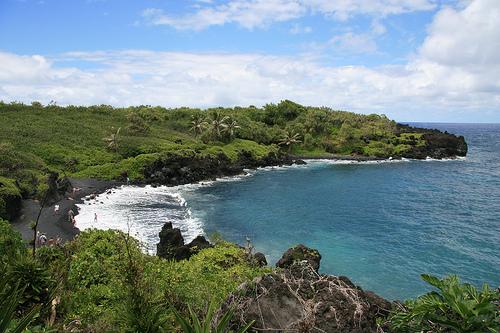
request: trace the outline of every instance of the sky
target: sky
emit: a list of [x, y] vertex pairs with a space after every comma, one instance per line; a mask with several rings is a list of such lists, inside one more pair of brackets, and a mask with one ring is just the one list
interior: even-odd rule
[[168, 107], [260, 106], [289, 99], [302, 104], [356, 112], [384, 114], [398, 121], [473, 122], [500, 122], [500, 0], [141, 0], [0, 0], [0, 100], [7, 102], [15, 101], [83, 105], [107, 104], [116, 106], [157, 105]]

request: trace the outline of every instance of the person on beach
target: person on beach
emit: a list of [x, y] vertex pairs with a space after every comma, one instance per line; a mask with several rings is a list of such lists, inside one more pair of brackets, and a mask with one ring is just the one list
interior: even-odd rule
[[94, 215], [94, 223], [97, 223], [98, 217], [96, 212]]
[[46, 235], [42, 233], [40, 236], [39, 240], [40, 246], [44, 246], [46, 244], [47, 240], [47, 239]]
[[76, 195], [76, 193], [80, 191], [81, 189], [82, 188], [74, 187], [72, 188], [71, 197], [68, 199], [75, 199]]
[[56, 215], [60, 214], [59, 213], [59, 208], [61, 207], [57, 204], [55, 205], [54, 206], [54, 210], [53, 214]]
[[74, 217], [74, 213], [72, 209], [69, 209], [68, 212], [68, 221], [71, 223], [73, 223]]

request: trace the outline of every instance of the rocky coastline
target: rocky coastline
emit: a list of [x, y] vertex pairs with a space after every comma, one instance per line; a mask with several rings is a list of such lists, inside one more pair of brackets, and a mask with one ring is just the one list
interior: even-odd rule
[[[64, 241], [71, 240], [79, 233], [79, 229], [70, 223], [67, 214], [69, 210], [73, 211], [74, 215], [78, 215], [78, 209], [77, 204], [81, 204], [89, 196], [95, 197], [119, 186], [128, 184], [139, 186], [151, 185], [156, 186], [173, 186], [187, 184], [216, 179], [221, 177], [241, 175], [245, 173], [245, 169], [255, 169], [260, 167], [289, 165], [296, 164], [304, 164], [305, 162], [292, 158], [287, 155], [270, 155], [260, 159], [255, 159], [250, 155], [243, 152], [236, 161], [232, 161], [222, 154], [216, 158], [208, 157], [180, 157], [176, 156], [158, 160], [144, 170], [145, 180], [127, 182], [127, 176], [123, 175], [122, 179], [113, 181], [92, 179], [78, 179], [66, 177], [61, 177], [55, 172], [49, 178], [49, 193], [45, 199], [45, 203], [40, 215], [39, 230], [49, 238], [60, 238]], [[36, 220], [43, 200], [37, 200], [32, 198], [16, 201], [14, 217], [12, 224], [21, 234], [24, 239], [30, 241], [34, 237], [30, 224]], [[55, 205], [59, 205], [59, 213], [54, 212]], [[73, 188], [78, 190], [73, 192]]]
[[[364, 290], [353, 283], [345, 276], [326, 275], [319, 273], [321, 257], [319, 251], [300, 244], [287, 250], [278, 261], [271, 272], [242, 285], [226, 299], [219, 311], [220, 315], [231, 309], [235, 312], [231, 325], [235, 329], [243, 327], [254, 321], [253, 329], [262, 332], [284, 332], [288, 331], [311, 332], [379, 332], [383, 323], [393, 307], [393, 303], [369, 291]], [[159, 233], [160, 241], [157, 246], [159, 257], [170, 260], [184, 260], [204, 249], [214, 246], [202, 236], [199, 236], [189, 244], [185, 244], [179, 228], [173, 228], [171, 223], [167, 222]], [[263, 253], [254, 253], [251, 246], [244, 247], [249, 264], [261, 267], [268, 265]]]
[[[455, 158], [467, 155], [468, 148], [463, 136], [458, 136], [440, 131], [415, 128], [405, 125], [400, 125], [402, 131], [422, 132], [426, 142], [424, 146], [413, 145], [411, 151], [401, 156], [376, 157], [359, 155], [336, 155], [332, 154], [321, 156], [295, 156], [284, 153], [280, 154], [273, 153], [261, 158], [256, 158], [246, 151], [240, 152], [236, 160], [232, 160], [222, 154], [215, 156], [191, 156], [167, 155], [156, 160], [144, 168], [144, 180], [130, 182], [130, 184], [141, 186], [149, 184], [153, 186], [174, 186], [244, 174], [246, 169], [255, 169], [263, 167], [299, 164], [307, 164], [303, 159], [322, 159], [362, 161], [378, 161], [403, 158], [420, 159], [432, 158], [436, 159]], [[48, 180], [49, 192], [40, 217], [41, 230], [46, 232], [48, 237], [60, 237], [64, 240], [69, 240], [79, 233], [78, 229], [69, 223], [66, 213], [71, 209], [76, 216], [78, 212], [76, 204], [82, 203], [85, 196], [100, 194], [113, 188], [128, 183], [126, 174], [122, 175], [121, 179], [110, 181], [91, 179], [78, 179], [62, 177], [56, 173], [51, 173]], [[30, 224], [35, 221], [40, 209], [41, 202], [32, 198], [22, 200], [16, 197], [6, 204], [12, 210], [13, 224], [21, 233], [25, 239], [32, 239]], [[60, 206], [60, 215], [52, 213], [56, 204]], [[71, 193], [73, 188], [79, 189], [76, 193]]]

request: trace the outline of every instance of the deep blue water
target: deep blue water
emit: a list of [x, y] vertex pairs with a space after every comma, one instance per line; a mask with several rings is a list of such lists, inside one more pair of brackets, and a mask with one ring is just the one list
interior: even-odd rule
[[299, 243], [318, 249], [322, 255], [321, 272], [347, 276], [362, 287], [392, 299], [402, 299], [419, 295], [429, 289], [418, 277], [423, 273], [432, 273], [440, 276], [452, 273], [457, 274], [464, 280], [480, 286], [484, 281], [496, 287], [500, 284], [500, 125], [486, 124], [418, 124], [419, 126], [436, 128], [465, 136], [469, 146], [469, 154], [465, 160], [447, 161], [416, 161], [375, 164], [336, 164], [316, 162], [308, 166], [257, 172], [239, 181], [217, 183], [188, 192], [184, 196], [194, 216], [201, 220], [206, 233], [218, 232], [227, 240], [244, 243], [245, 236], [250, 236], [257, 250], [265, 253], [273, 265], [286, 249]]

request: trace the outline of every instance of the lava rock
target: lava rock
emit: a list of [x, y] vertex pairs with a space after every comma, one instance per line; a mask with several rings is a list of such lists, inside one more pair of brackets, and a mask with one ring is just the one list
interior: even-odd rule
[[213, 245], [203, 236], [199, 235], [188, 244], [186, 245], [190, 248], [191, 252], [196, 253], [202, 250], [213, 247]]
[[377, 318], [388, 316], [392, 306], [390, 302], [370, 292], [362, 290], [345, 277], [341, 277], [318, 274], [315, 268], [309, 265], [307, 261], [296, 261], [289, 267], [280, 271], [262, 276], [240, 286], [224, 303], [219, 312], [219, 316], [229, 309], [235, 309], [235, 316], [230, 324], [233, 329], [241, 328], [251, 321], [255, 321], [252, 327], [255, 331], [264, 332], [334, 332], [347, 333], [378, 332]]
[[255, 158], [250, 152], [246, 151], [240, 152], [236, 161], [230, 160], [226, 155], [222, 154], [214, 156], [198, 156], [194, 153], [183, 156], [173, 155], [167, 155], [153, 162], [144, 170], [145, 182], [149, 184], [176, 185], [198, 182], [204, 180], [210, 180], [225, 176], [232, 176], [244, 173], [244, 169], [269, 166], [290, 165], [294, 163], [290, 156], [272, 153], [260, 159]]
[[285, 268], [291, 267], [294, 263], [304, 261], [308, 263], [316, 272], [318, 271], [320, 266], [321, 256], [318, 250], [309, 248], [301, 244], [296, 246], [287, 250], [276, 264], [276, 267]]
[[202, 250], [213, 246], [202, 236], [197, 236], [193, 241], [186, 245], [179, 228], [173, 228], [173, 227], [171, 222], [166, 222], [159, 233], [160, 241], [157, 245], [157, 256], [165, 259], [176, 260], [178, 261], [188, 259], [193, 255]]
[[[414, 127], [408, 125], [398, 124], [397, 129], [398, 133], [420, 133], [425, 141], [425, 145], [418, 145], [416, 141], [412, 142], [411, 149], [400, 156], [401, 157], [419, 159], [425, 159], [428, 157], [436, 159], [451, 158], [466, 156], [468, 151], [468, 147], [464, 137], [433, 129], [426, 129]], [[411, 135], [408, 139], [412, 139]]]
[[303, 160], [299, 159], [297, 159], [292, 162], [296, 165], [304, 165], [308, 164]]
[[171, 222], [168, 222], [163, 225], [162, 229], [159, 234], [160, 240], [157, 246], [157, 256], [167, 259], [176, 259], [176, 254], [180, 248], [184, 246], [184, 240], [181, 234], [180, 229], [173, 227]]
[[259, 267], [262, 267], [267, 266], [267, 262], [266, 258], [264, 254], [260, 252], [258, 252], [253, 255], [252, 262], [253, 264]]

